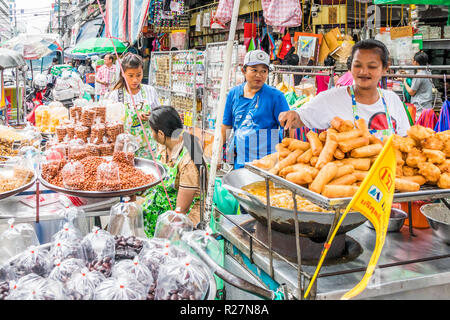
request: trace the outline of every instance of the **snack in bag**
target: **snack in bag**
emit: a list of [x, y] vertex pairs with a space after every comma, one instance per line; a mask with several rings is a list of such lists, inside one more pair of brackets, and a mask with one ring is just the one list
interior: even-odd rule
[[86, 268], [81, 268], [72, 274], [70, 278], [66, 283], [66, 294], [69, 300], [91, 300], [94, 298], [95, 290], [99, 284], [106, 280], [106, 278], [101, 272], [97, 271], [90, 271]]
[[188, 232], [193, 230], [194, 226], [191, 220], [184, 214], [169, 210], [163, 214], [158, 217], [155, 229], [154, 237], [167, 239], [171, 241], [177, 241], [181, 239], [181, 234], [184, 232]]
[[36, 234], [34, 229], [31, 224], [23, 223], [15, 224], [13, 218], [8, 219], [8, 227], [0, 236], [0, 262], [6, 262], [6, 260], [15, 256], [26, 250], [29, 246], [39, 246], [39, 241]]
[[119, 279], [126, 277], [130, 277], [135, 280], [142, 284], [145, 288], [146, 292], [148, 292], [151, 285], [154, 285], [155, 281], [153, 278], [152, 274], [148, 267], [140, 261], [138, 257], [135, 257], [133, 260], [127, 259], [122, 260], [118, 262], [113, 266], [112, 271], [112, 277]]
[[86, 181], [84, 171], [84, 167], [82, 163], [78, 161], [73, 162], [71, 161], [64, 166], [61, 172], [63, 180], [63, 186], [68, 189], [73, 190], [82, 190]]
[[10, 260], [10, 264], [15, 273], [17, 277], [21, 277], [31, 273], [34, 273], [40, 276], [44, 277], [48, 275], [52, 269], [53, 265], [53, 262], [48, 251], [38, 247], [31, 246], [23, 252], [11, 261]]
[[123, 202], [120, 202], [111, 207], [110, 214], [110, 222], [108, 225], [108, 231], [113, 235], [118, 235], [126, 237], [132, 236], [145, 238], [142, 209], [134, 202], [130, 202], [129, 197], [125, 197]]
[[50, 255], [55, 261], [58, 260], [63, 261], [67, 259], [72, 259], [72, 258], [81, 260], [86, 261], [85, 251], [82, 244], [80, 240], [65, 240], [61, 241], [55, 241], [52, 245], [50, 251]]
[[96, 184], [96, 190], [101, 191], [115, 191], [121, 189], [121, 184], [119, 171], [119, 167], [116, 163], [111, 161], [112, 162], [105, 162], [100, 164], [97, 169]]
[[91, 233], [87, 234], [82, 240], [82, 244], [85, 250], [86, 256], [88, 263], [87, 267], [91, 271], [96, 270], [102, 272], [108, 278], [111, 274], [111, 268], [115, 258], [115, 241], [113, 236], [108, 232], [101, 229], [97, 227], [94, 227]]
[[145, 300], [147, 296], [147, 293], [145, 288], [142, 284], [135, 280], [129, 277], [125, 278], [118, 279], [114, 278], [109, 278], [104, 281], [96, 288], [94, 296], [94, 300]]

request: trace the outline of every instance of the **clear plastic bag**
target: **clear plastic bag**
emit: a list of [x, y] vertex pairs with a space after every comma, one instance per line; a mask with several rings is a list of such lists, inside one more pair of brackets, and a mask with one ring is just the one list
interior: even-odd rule
[[146, 241], [139, 239], [134, 236], [130, 236], [126, 237], [124, 236], [116, 235], [114, 236], [115, 242], [115, 260], [126, 259], [132, 259], [138, 255], [146, 245]]
[[194, 226], [191, 220], [184, 214], [173, 211], [167, 211], [158, 217], [157, 222], [155, 228], [155, 232], [154, 236], [159, 238], [163, 238], [167, 239], [171, 241], [177, 241], [181, 239], [181, 234], [184, 232], [188, 232], [193, 230]]
[[110, 218], [108, 226], [108, 230], [111, 234], [115, 235], [119, 235], [127, 237], [134, 236], [141, 237], [145, 238], [145, 234], [143, 222], [143, 216], [141, 206], [139, 206], [134, 202], [130, 202], [127, 196], [124, 201], [125, 202], [120, 202], [111, 207], [110, 212]]
[[15, 258], [10, 263], [17, 277], [21, 277], [31, 273], [34, 273], [40, 276], [44, 277], [48, 275], [52, 269], [53, 265], [51, 258], [47, 250], [33, 246], [31, 246], [26, 250]]
[[111, 269], [115, 259], [115, 241], [113, 236], [109, 232], [102, 230], [97, 227], [94, 227], [91, 233], [90, 233], [83, 238], [82, 243], [85, 250], [86, 256], [88, 263], [88, 269], [91, 271], [96, 270], [102, 272], [108, 278], [111, 274]]
[[48, 278], [59, 282], [66, 283], [71, 277], [73, 273], [84, 268], [85, 268], [85, 264], [84, 260], [74, 258], [70, 258], [62, 261], [60, 260], [55, 260], [55, 266], [50, 273]]
[[222, 252], [221, 247], [219, 243], [216, 239], [211, 236], [212, 231], [209, 227], [205, 230], [195, 230], [188, 232], [183, 233], [180, 245], [183, 249], [195, 254], [195, 252], [190, 249], [192, 244], [195, 244], [205, 251], [211, 258], [212, 260], [217, 261], [221, 261]]
[[79, 160], [83, 159], [87, 156], [86, 145], [84, 139], [80, 139], [77, 134], [77, 139], [70, 140], [68, 150], [68, 159], [71, 160]]
[[169, 244], [165, 244], [163, 248], [155, 247], [150, 249], [146, 248], [142, 250], [139, 256], [140, 261], [147, 266], [152, 273], [153, 279], [158, 279], [159, 272], [161, 266], [170, 262], [174, 260], [185, 258], [187, 255], [187, 253], [181, 249], [175, 246]]
[[114, 148], [113, 161], [118, 162], [124, 163], [129, 165], [134, 166], [134, 161], [135, 153], [139, 147], [137, 140], [132, 134], [123, 133], [118, 135], [116, 139]]
[[9, 288], [10, 290], [9, 284], [11, 281], [15, 281], [16, 279], [14, 272], [11, 270], [10, 266], [5, 264], [6, 265], [0, 266], [0, 300], [4, 300], [9, 294]]
[[138, 257], [136, 257], [132, 260], [128, 259], [122, 260], [117, 263], [113, 266], [112, 273], [112, 277], [119, 279], [127, 277], [130, 277], [135, 280], [142, 284], [145, 288], [145, 292], [148, 292], [152, 284], [154, 285], [155, 281], [153, 277], [151, 272], [147, 266], [140, 261]]
[[89, 233], [87, 217], [83, 209], [72, 206], [68, 206], [66, 203], [66, 206], [58, 213], [64, 220], [62, 228], [65, 228], [67, 223], [69, 228], [76, 229], [80, 234], [82, 238]]
[[71, 241], [81, 241], [83, 238], [81, 232], [72, 225], [66, 222], [65, 222], [61, 230], [56, 233], [52, 236], [52, 242]]
[[121, 186], [119, 170], [119, 166], [114, 162], [104, 162], [99, 165], [97, 169], [96, 184], [96, 190], [101, 191], [113, 191], [120, 190]]
[[8, 220], [9, 227], [0, 235], [0, 260], [6, 263], [6, 260], [15, 256], [26, 250], [29, 246], [39, 246], [39, 241], [35, 231], [32, 225], [24, 223], [15, 225], [13, 218]]
[[78, 161], [73, 162], [69, 162], [63, 167], [62, 172], [63, 184], [65, 188], [73, 190], [81, 190], [84, 188], [85, 180], [84, 167], [82, 163]]
[[99, 144], [103, 142], [103, 139], [106, 133], [106, 128], [104, 124], [100, 122], [96, 118], [96, 122], [91, 128], [90, 142], [95, 144]]
[[147, 293], [144, 286], [137, 281], [131, 278], [125, 278], [119, 279], [113, 278], [109, 278], [104, 281], [96, 288], [94, 298], [96, 300], [145, 300], [147, 296]]
[[18, 284], [16, 289], [10, 290], [10, 294], [6, 298], [5, 300], [65, 300], [66, 296], [65, 296], [63, 287], [61, 283], [50, 279], [38, 278], [30, 278], [25, 282]]
[[64, 240], [62, 241], [58, 241], [54, 242], [50, 250], [50, 256], [55, 260], [59, 259], [61, 261], [72, 258], [81, 260], [86, 261], [86, 257], [85, 252], [83, 246], [79, 240]]
[[106, 280], [105, 276], [101, 272], [97, 271], [90, 271], [86, 268], [82, 268], [73, 273], [69, 280], [66, 283], [66, 294], [69, 300], [91, 300], [94, 298], [95, 290], [102, 282]]
[[155, 292], [155, 300], [202, 300], [204, 299], [209, 287], [210, 275], [208, 273], [207, 269], [200, 260], [192, 256], [188, 256], [183, 259], [174, 260], [169, 263], [164, 265], [160, 268], [159, 275], [157, 279], [157, 286]]

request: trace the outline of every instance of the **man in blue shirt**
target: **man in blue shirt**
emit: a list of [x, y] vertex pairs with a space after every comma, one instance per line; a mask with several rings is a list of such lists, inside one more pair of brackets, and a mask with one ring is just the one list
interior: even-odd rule
[[[280, 125], [278, 117], [281, 112], [288, 111], [289, 107], [283, 93], [275, 88], [265, 84], [269, 73], [270, 59], [267, 53], [261, 50], [254, 50], [247, 53], [244, 60], [244, 65], [242, 69], [246, 80], [243, 84], [232, 88], [227, 96], [222, 127], [222, 140], [224, 143], [224, 151], [226, 155], [227, 162], [234, 161], [234, 169], [242, 168], [246, 162], [250, 162], [256, 159], [259, 159], [270, 153], [276, 152], [275, 148], [276, 144], [280, 142], [279, 129]], [[234, 133], [230, 138], [227, 146], [225, 143], [230, 133], [232, 128]]]

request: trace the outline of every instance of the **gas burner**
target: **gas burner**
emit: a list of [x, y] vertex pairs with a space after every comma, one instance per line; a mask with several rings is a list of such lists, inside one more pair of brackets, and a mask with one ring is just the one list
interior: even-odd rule
[[[332, 265], [344, 263], [354, 260], [363, 252], [361, 245], [355, 240], [346, 234], [342, 234], [335, 237], [324, 261], [324, 265]], [[292, 263], [297, 263], [297, 256], [295, 235], [282, 233], [272, 229], [272, 249]], [[302, 265], [317, 265], [326, 239], [312, 239], [304, 237], [299, 237], [301, 253], [301, 261]], [[255, 220], [249, 220], [240, 226], [254, 237], [268, 246], [268, 232], [267, 227]], [[263, 254], [268, 254], [267, 249], [255, 242], [253, 249]], [[248, 236], [240, 230], [240, 236], [248, 242]]]

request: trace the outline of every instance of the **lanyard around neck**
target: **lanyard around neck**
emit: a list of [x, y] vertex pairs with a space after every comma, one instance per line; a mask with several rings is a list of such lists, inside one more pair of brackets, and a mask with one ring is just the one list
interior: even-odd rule
[[[386, 118], [388, 123], [389, 130], [391, 131], [391, 134], [394, 134], [395, 132], [392, 122], [392, 121], [383, 92], [378, 88], [377, 89], [381, 99], [384, 106]], [[354, 91], [353, 86], [350, 86], [350, 90], [352, 101], [352, 109], [354, 120], [358, 120], [360, 118], [358, 115], [357, 110], [357, 106]], [[373, 133], [378, 130], [368, 130], [372, 133]]]

